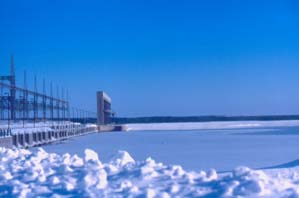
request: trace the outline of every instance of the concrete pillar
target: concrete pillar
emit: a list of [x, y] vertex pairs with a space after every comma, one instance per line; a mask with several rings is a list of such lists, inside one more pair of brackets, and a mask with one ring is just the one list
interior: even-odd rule
[[33, 134], [31, 133], [26, 133], [25, 136], [25, 142], [27, 146], [33, 146]]
[[18, 135], [16, 134], [15, 133], [12, 137], [13, 146], [18, 146]]
[[40, 132], [38, 132], [38, 142], [41, 143], [42, 141], [42, 133]]
[[20, 146], [24, 146], [25, 145], [24, 142], [24, 135], [20, 133], [19, 135], [18, 133], [18, 145]]

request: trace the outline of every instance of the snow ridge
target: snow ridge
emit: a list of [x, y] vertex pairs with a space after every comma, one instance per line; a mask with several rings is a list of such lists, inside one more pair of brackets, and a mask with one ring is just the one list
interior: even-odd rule
[[168, 166], [155, 162], [153, 159], [149, 158], [144, 161], [136, 162], [126, 151], [121, 151], [108, 163], [102, 163], [99, 159], [98, 154], [92, 150], [86, 149], [84, 159], [77, 156], [68, 154], [60, 155], [53, 153], [48, 153], [41, 148], [35, 151], [31, 151], [20, 149], [12, 149], [0, 148], [0, 197], [115, 197], [155, 197], [159, 198], [178, 197], [270, 197], [299, 197], [299, 172], [297, 168], [278, 170], [264, 171], [254, 170], [244, 167], [236, 168], [232, 173], [218, 174], [215, 170], [195, 172], [188, 172], [179, 166]]

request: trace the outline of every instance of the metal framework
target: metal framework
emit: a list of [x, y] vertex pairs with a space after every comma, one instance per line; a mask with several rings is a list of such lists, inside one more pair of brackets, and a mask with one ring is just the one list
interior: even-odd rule
[[[16, 108], [16, 85], [15, 76], [15, 72], [14, 59], [12, 54], [11, 58], [10, 73], [10, 75], [8, 76], [0, 76], [1, 84], [3, 84], [2, 81], [7, 81], [10, 83], [9, 86], [9, 90], [10, 94], [6, 96], [3, 96], [3, 101], [2, 98], [1, 96], [1, 104], [3, 104], [4, 101], [8, 101], [7, 102], [10, 108], [10, 116], [13, 121], [16, 117], [15, 106]], [[2, 97], [3, 89], [4, 87], [1, 86], [1, 95]]]
[[25, 122], [29, 121], [34, 123], [43, 121], [45, 122], [49, 120], [54, 121], [74, 120], [82, 122], [86, 122], [94, 118], [95, 118], [95, 113], [93, 113], [72, 107], [70, 107], [68, 92], [67, 93], [64, 89], [60, 89], [57, 85], [56, 90], [57, 93], [55, 98], [53, 95], [53, 85], [51, 81], [50, 88], [50, 95], [47, 94], [45, 80], [43, 80], [43, 89], [41, 94], [38, 90], [38, 86], [37, 79], [38, 78], [34, 77], [34, 90], [29, 90], [27, 84], [27, 75], [24, 71], [24, 88], [16, 86], [16, 81], [14, 59], [11, 55], [10, 76], [0, 76], [0, 121], [6, 120], [10, 126], [10, 122], [23, 121], [23, 127]]

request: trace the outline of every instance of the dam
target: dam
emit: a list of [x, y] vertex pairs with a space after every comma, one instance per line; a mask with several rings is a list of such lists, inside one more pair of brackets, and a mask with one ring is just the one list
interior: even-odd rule
[[38, 84], [36, 76], [34, 78], [34, 90], [29, 90], [27, 83], [27, 73], [24, 71], [24, 85], [21, 87], [16, 85], [16, 80], [14, 60], [12, 55], [11, 59], [10, 74], [5, 76], [0, 76], [0, 146], [9, 147], [21, 147], [25, 148], [43, 145], [67, 139], [76, 136], [85, 135], [91, 133], [106, 131], [122, 130], [122, 126], [114, 126], [111, 122], [111, 117], [115, 115], [111, 108], [111, 98], [103, 91], [97, 93], [97, 113], [80, 108], [75, 107], [70, 105], [68, 91], [57, 86], [54, 94], [53, 84], [48, 85], [51, 91], [47, 92], [45, 80], [43, 80], [42, 87], [42, 91], [38, 91]]
[[46, 125], [41, 123], [33, 129], [33, 127], [19, 128], [18, 126], [7, 128], [0, 127], [0, 146], [9, 147], [14, 147], [12, 146], [24, 148], [39, 146], [67, 139], [73, 137], [87, 134], [97, 132], [97, 126], [90, 124], [83, 125], [78, 123], [68, 122], [63, 123], [54, 123], [51, 125]]

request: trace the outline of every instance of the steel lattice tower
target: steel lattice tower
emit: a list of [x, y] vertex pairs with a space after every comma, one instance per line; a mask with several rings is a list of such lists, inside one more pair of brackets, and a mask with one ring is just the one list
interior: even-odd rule
[[9, 83], [9, 90], [10, 94], [11, 95], [7, 96], [8, 102], [9, 107], [8, 108], [10, 112], [10, 119], [15, 120], [16, 116], [16, 84], [15, 71], [14, 58], [12, 54], [11, 56], [10, 71], [10, 75], [8, 76], [0, 76], [0, 80], [3, 81], [8, 81]]
[[10, 102], [11, 106], [10, 104], [11, 118], [13, 120], [15, 120], [16, 116], [16, 102], [15, 104], [16, 100], [16, 84], [15, 71], [14, 58], [12, 54], [11, 59], [11, 64], [10, 71], [11, 69], [10, 78]]

